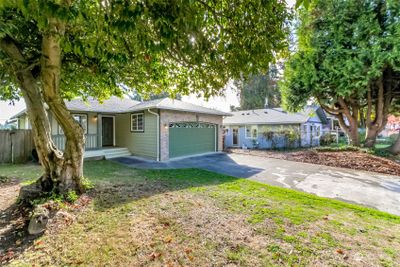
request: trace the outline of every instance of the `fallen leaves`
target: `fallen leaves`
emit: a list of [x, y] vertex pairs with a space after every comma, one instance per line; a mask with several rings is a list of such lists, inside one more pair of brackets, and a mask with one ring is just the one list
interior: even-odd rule
[[152, 252], [149, 257], [150, 260], [155, 260], [161, 257], [162, 253], [160, 252]]
[[12, 248], [9, 248], [4, 254], [0, 254], [0, 265], [1, 265], [13, 259], [15, 255], [15, 253]]
[[164, 243], [171, 243], [173, 239], [172, 236], [168, 235], [170, 236], [165, 237], [164, 239]]
[[337, 249], [336, 252], [339, 254], [343, 255], [344, 253], [345, 252], [341, 249]]
[[263, 157], [289, 160], [293, 161], [310, 163], [335, 167], [339, 167], [352, 169], [369, 171], [383, 173], [393, 175], [400, 175], [400, 165], [394, 161], [381, 157], [376, 156], [360, 151], [319, 151], [312, 149], [306, 149], [299, 151], [288, 152], [264, 150], [250, 150], [244, 151], [241, 149], [230, 149], [229, 151], [234, 153], [259, 156]]

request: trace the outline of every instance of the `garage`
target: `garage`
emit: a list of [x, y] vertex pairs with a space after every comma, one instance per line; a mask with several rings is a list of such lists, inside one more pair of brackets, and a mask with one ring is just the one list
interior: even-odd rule
[[185, 156], [205, 153], [212, 152], [216, 152], [216, 144], [217, 128], [215, 124], [208, 123], [192, 122], [183, 122], [179, 123], [169, 123], [169, 158], [173, 158]]

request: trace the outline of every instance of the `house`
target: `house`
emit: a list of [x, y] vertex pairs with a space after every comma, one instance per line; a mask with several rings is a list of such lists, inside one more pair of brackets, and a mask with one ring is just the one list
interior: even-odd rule
[[319, 145], [319, 139], [329, 127], [326, 126], [328, 122], [325, 112], [320, 107], [312, 106], [307, 106], [303, 111], [295, 113], [290, 113], [285, 111], [281, 108], [269, 108], [253, 110], [247, 110], [232, 112], [232, 116], [224, 118], [223, 123], [225, 130], [224, 147], [231, 147], [264, 148], [263, 149], [305, 146], [306, 147]]
[[400, 116], [390, 115], [389, 114], [388, 119], [386, 125], [384, 129], [380, 134], [380, 136], [385, 137], [389, 137], [393, 135], [398, 134], [400, 130]]
[[[177, 100], [166, 98], [143, 102], [140, 102], [124, 98], [113, 97], [101, 103], [93, 98], [86, 101], [79, 99], [66, 101], [66, 105], [73, 116], [85, 130], [86, 141], [85, 148], [85, 157], [104, 157], [109, 158], [127, 155], [131, 155], [161, 161], [179, 157], [218, 151], [223, 149], [222, 144], [223, 132], [222, 125], [223, 115], [228, 117], [229, 113], [207, 108]], [[48, 112], [53, 140], [59, 149], [64, 150], [65, 136], [51, 112]], [[31, 128], [29, 120], [25, 110], [12, 117], [18, 120], [18, 128], [23, 129]]]

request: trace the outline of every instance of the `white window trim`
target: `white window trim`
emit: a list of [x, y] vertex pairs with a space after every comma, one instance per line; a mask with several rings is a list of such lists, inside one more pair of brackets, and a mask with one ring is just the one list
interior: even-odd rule
[[257, 139], [258, 137], [259, 132], [258, 125], [250, 125], [250, 133], [252, 136], [252, 131], [251, 131], [253, 127], [256, 127], [257, 134], [256, 137], [248, 136], [247, 135], [247, 131], [248, 127], [249, 126], [245, 125], [245, 138], [248, 139]]
[[[89, 120], [88, 122], [89, 117], [88, 114], [84, 113], [71, 113], [71, 115], [72, 117], [77, 116], [85, 116], [86, 118], [86, 132], [84, 132], [85, 135], [88, 134], [89, 130]], [[60, 135], [64, 135], [64, 133], [59, 123], [57, 121], [57, 134]], [[78, 120], [77, 122], [79, 123]]]
[[[130, 117], [130, 128], [131, 132], [144, 132], [145, 118], [144, 113], [132, 113]], [[133, 116], [139, 116], [137, 115], [142, 115], [142, 129], [138, 130], [140, 129], [133, 129], [133, 127], [132, 120]]]

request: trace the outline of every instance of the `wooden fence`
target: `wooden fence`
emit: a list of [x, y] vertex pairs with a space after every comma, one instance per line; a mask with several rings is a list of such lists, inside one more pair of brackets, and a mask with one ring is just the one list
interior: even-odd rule
[[22, 163], [28, 161], [31, 157], [32, 150], [34, 146], [32, 131], [30, 130], [0, 130], [0, 163]]

